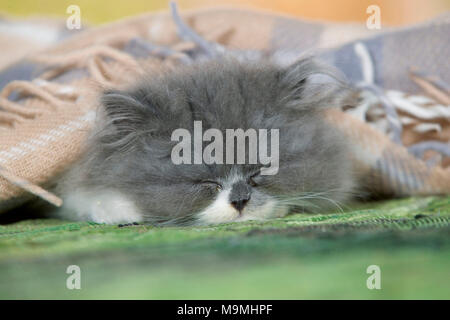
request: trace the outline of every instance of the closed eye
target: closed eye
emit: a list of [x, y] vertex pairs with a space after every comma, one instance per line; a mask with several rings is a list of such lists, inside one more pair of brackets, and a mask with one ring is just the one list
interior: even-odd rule
[[215, 187], [217, 191], [219, 191], [223, 189], [223, 187], [219, 182], [212, 180], [202, 180], [198, 182], [204, 185], [208, 185], [212, 187]]
[[254, 173], [249, 177], [248, 182], [252, 187], [254, 187], [258, 186], [258, 181], [257, 181], [260, 174], [260, 170], [258, 170], [258, 171]]

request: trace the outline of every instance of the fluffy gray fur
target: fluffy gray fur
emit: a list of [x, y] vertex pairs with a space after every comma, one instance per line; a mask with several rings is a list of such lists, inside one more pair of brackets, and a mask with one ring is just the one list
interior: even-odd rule
[[[237, 187], [243, 188], [251, 194], [244, 210], [236, 216], [257, 219], [283, 215], [288, 212], [321, 209], [337, 205], [347, 199], [353, 188], [353, 176], [346, 143], [332, 127], [325, 123], [322, 116], [324, 108], [345, 106], [352, 103], [352, 91], [333, 70], [309, 58], [300, 60], [288, 67], [281, 67], [269, 61], [241, 62], [227, 58], [179, 68], [166, 74], [151, 74], [137, 81], [126, 90], [108, 90], [101, 96], [101, 111], [95, 132], [89, 142], [82, 158], [61, 181], [59, 189], [65, 199], [80, 190], [82, 195], [94, 196], [107, 189], [130, 200], [144, 222], [159, 225], [183, 225], [204, 223], [197, 215], [213, 203], [221, 189]], [[209, 128], [226, 129], [279, 129], [280, 141], [280, 161], [278, 175], [258, 175], [260, 165], [174, 165], [171, 160], [171, 149], [177, 143], [170, 140], [174, 129], [185, 128], [192, 132], [194, 120], [202, 120], [204, 131]], [[98, 220], [89, 210], [89, 205], [85, 216], [74, 213], [79, 209], [68, 202], [65, 209], [66, 216], [83, 219]], [[237, 176], [239, 181], [229, 181], [232, 174]], [[265, 210], [264, 216], [258, 216], [258, 209]], [[124, 217], [121, 221], [137, 219]], [[270, 201], [271, 207], [265, 206]]]

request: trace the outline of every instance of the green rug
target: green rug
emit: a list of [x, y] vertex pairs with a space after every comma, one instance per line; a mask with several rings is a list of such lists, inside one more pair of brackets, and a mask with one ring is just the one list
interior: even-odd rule
[[[211, 227], [156, 228], [142, 225], [121, 227], [87, 222], [77, 223], [58, 220], [27, 220], [0, 226], [0, 299], [81, 299], [85, 298], [164, 299], [366, 299], [450, 299], [450, 197], [429, 197], [396, 200], [353, 206], [342, 213], [336, 212], [315, 215], [299, 214], [280, 219], [264, 222], [234, 223]], [[81, 290], [69, 290], [66, 286], [68, 265], [78, 265], [81, 271]], [[366, 271], [369, 265], [380, 266], [381, 289], [367, 289], [366, 280], [370, 275]]]

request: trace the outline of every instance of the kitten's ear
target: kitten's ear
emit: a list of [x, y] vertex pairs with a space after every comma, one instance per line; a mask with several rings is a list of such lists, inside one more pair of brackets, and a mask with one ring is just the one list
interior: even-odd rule
[[150, 109], [132, 95], [126, 92], [115, 90], [110, 90], [103, 93], [101, 100], [107, 119], [110, 123], [122, 132], [131, 132], [136, 130], [140, 125], [144, 125], [146, 121], [151, 115]]
[[299, 110], [303, 110], [320, 109], [332, 107], [342, 107], [356, 104], [356, 94], [354, 89], [347, 83], [343, 74], [335, 68], [319, 62], [311, 58], [303, 58], [282, 70], [281, 85], [284, 92], [283, 97], [287, 107]]

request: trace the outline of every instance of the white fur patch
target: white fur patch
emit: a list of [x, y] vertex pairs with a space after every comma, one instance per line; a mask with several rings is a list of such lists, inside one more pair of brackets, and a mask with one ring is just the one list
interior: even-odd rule
[[101, 191], [83, 190], [76, 190], [78, 191], [73, 191], [64, 197], [64, 205], [61, 213], [68, 218], [79, 220], [87, 220], [102, 223], [112, 224], [138, 222], [143, 220], [142, 216], [138, 211], [134, 203], [122, 194], [116, 191], [106, 190]]
[[270, 200], [263, 206], [254, 210], [255, 211], [244, 210], [243, 214], [234, 221], [262, 220], [281, 217], [285, 216], [288, 212], [288, 208], [286, 206], [280, 207], [276, 207], [276, 203], [275, 200]]
[[198, 215], [199, 223], [202, 224], [216, 224], [230, 222], [234, 222], [254, 220], [262, 220], [271, 218], [284, 217], [288, 212], [288, 207], [277, 207], [275, 201], [273, 200], [268, 201], [264, 206], [251, 210], [247, 207], [243, 209], [242, 214], [231, 205], [229, 199], [229, 195], [231, 190], [227, 189], [220, 192], [214, 202], [207, 207]]
[[229, 201], [229, 195], [231, 190], [221, 190], [215, 201], [199, 213], [198, 217], [201, 224], [215, 224], [233, 221], [234, 220], [239, 217], [239, 211], [232, 207]]

